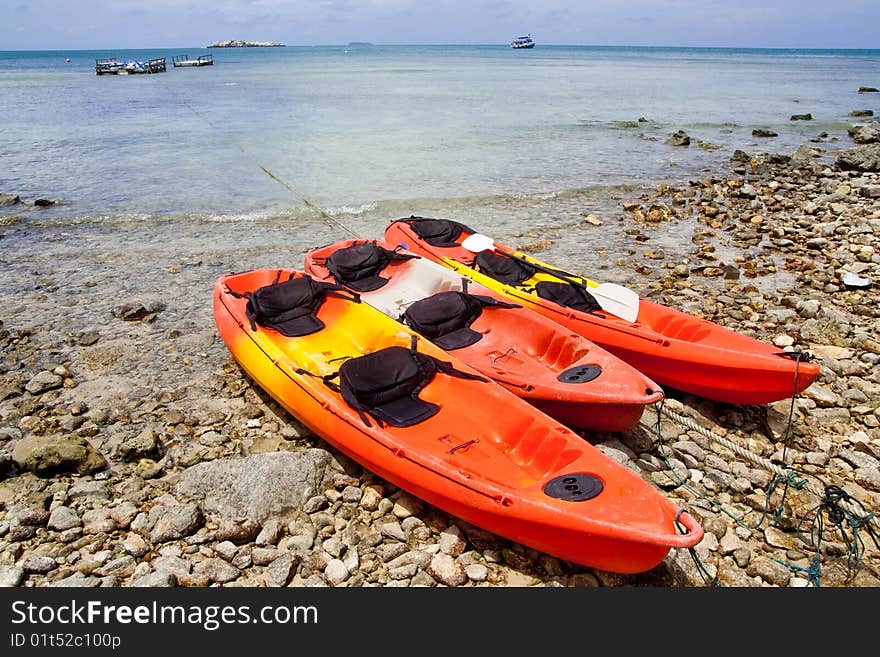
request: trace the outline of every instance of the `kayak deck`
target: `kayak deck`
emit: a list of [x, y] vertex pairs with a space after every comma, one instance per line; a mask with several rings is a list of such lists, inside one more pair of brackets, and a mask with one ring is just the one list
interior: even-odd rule
[[272, 269], [227, 275], [218, 279], [214, 294], [214, 314], [219, 333], [235, 359], [249, 376], [310, 429], [369, 470], [430, 503], [483, 528], [561, 558], [616, 572], [641, 572], [657, 565], [673, 547], [692, 547], [702, 539], [703, 530], [695, 520], [655, 488], [578, 437], [573, 432], [425, 340], [417, 341], [417, 352], [449, 363], [457, 370], [479, 378], [461, 378], [440, 372], [417, 393], [420, 400], [440, 406], [436, 414], [412, 426], [400, 427], [374, 421], [367, 423], [346, 400], [320, 377], [339, 371], [343, 364], [390, 347], [412, 347], [413, 332], [366, 304], [328, 295], [316, 313], [324, 328], [306, 336], [288, 337], [272, 329], [249, 324], [245, 294], [294, 272]]
[[[460, 275], [468, 276], [503, 295], [534, 310], [594, 342], [639, 370], [660, 385], [718, 401], [746, 405], [770, 403], [796, 395], [808, 387], [819, 376], [819, 367], [805, 354], [785, 351], [773, 345], [664, 305], [640, 297], [636, 321], [630, 322], [603, 310], [584, 312], [541, 297], [534, 291], [537, 282], [549, 280], [564, 283], [574, 280], [589, 289], [599, 284], [587, 278], [568, 274], [557, 276], [541, 271], [514, 285], [501, 282], [474, 267], [475, 254], [460, 245], [471, 232], [466, 226], [455, 239], [438, 246], [423, 239], [414, 228], [421, 221], [439, 221], [413, 217], [392, 222], [386, 227], [385, 238], [388, 243], [404, 246], [408, 250], [446, 266]], [[504, 247], [499, 248], [532, 263], [549, 268], [538, 260]]]
[[[511, 305], [503, 296], [432, 261], [419, 257], [391, 262], [379, 271], [387, 281], [376, 289], [359, 292], [361, 299], [391, 318], [404, 318], [408, 309], [444, 293], [467, 293], [499, 302], [504, 306], [488, 306], [468, 325], [476, 342], [451, 348], [438, 343], [463, 361], [569, 426], [600, 431], [623, 431], [637, 424], [646, 406], [663, 399], [662, 389], [648, 377], [584, 337], [516, 304]], [[370, 240], [344, 240], [331, 245], [310, 250], [305, 256], [305, 271], [319, 280], [336, 280], [326, 265], [327, 258], [353, 247], [373, 244], [386, 249], [389, 244]]]

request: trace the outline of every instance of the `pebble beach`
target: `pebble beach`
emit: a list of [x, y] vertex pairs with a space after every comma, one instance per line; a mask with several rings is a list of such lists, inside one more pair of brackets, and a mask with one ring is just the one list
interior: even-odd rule
[[[237, 225], [221, 224], [222, 239], [207, 239], [209, 225], [184, 228], [170, 247], [135, 220], [114, 226], [114, 244], [105, 243], [100, 225], [20, 226], [21, 218], [40, 212], [40, 205], [7, 193], [0, 243], [5, 276], [0, 298], [0, 586], [167, 587], [177, 586], [310, 587], [635, 587], [870, 587], [880, 585], [880, 539], [870, 515], [880, 507], [880, 316], [876, 303], [880, 272], [880, 184], [877, 123], [869, 116], [859, 129], [829, 143], [826, 135], [789, 153], [735, 151], [722, 169], [694, 179], [617, 192], [599, 199], [586, 192], [565, 201], [578, 210], [563, 217], [533, 209], [518, 209], [528, 220], [492, 225], [498, 240], [595, 279], [624, 282], [639, 294], [788, 349], [807, 351], [821, 366], [821, 378], [795, 399], [757, 407], [730, 406], [670, 391], [661, 408], [648, 407], [637, 427], [620, 434], [584, 433], [584, 438], [655, 485], [697, 518], [707, 533], [695, 550], [672, 550], [661, 565], [646, 573], [625, 576], [568, 563], [462, 522], [383, 481], [337, 452], [280, 407], [241, 371], [215, 332], [210, 294], [218, 274], [261, 266], [299, 266], [305, 249], [343, 237], [329, 227], [307, 234], [268, 228], [263, 246], [235, 249]], [[588, 261], [568, 235], [615, 235], [600, 263]], [[384, 219], [361, 215], [359, 229], [380, 239]], [[843, 533], [834, 525], [832, 512], [844, 510]], [[819, 517], [825, 521], [820, 542], [814, 532]], [[470, 221], [454, 213], [440, 218]]]

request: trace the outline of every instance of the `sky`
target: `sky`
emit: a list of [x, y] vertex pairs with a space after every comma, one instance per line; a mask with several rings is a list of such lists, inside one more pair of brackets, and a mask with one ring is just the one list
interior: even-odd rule
[[220, 40], [237, 39], [280, 42], [289, 45], [338, 45], [360, 40], [378, 44], [505, 44], [520, 34], [531, 33], [539, 45], [598, 45], [819, 48], [880, 48], [880, 2], [876, 0], [603, 0], [111, 0], [0, 0], [0, 50], [198, 47]]

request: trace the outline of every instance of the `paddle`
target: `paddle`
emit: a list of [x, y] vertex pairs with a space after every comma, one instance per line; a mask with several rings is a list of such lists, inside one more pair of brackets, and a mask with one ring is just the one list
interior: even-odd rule
[[476, 253], [488, 250], [493, 250], [498, 253], [511, 258], [522, 261], [539, 270], [561, 278], [569, 283], [585, 290], [596, 299], [602, 309], [621, 318], [631, 322], [636, 321], [639, 309], [639, 297], [637, 293], [630, 289], [614, 283], [603, 283], [594, 288], [571, 278], [573, 275], [563, 271], [541, 265], [499, 248], [491, 237], [478, 233], [474, 233], [463, 240], [460, 245], [467, 250]]

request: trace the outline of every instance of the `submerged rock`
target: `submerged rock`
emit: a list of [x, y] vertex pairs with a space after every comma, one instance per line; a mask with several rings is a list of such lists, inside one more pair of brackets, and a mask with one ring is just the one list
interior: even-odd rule
[[144, 305], [139, 302], [129, 302], [113, 308], [111, 312], [114, 317], [127, 321], [135, 321], [150, 320], [165, 309], [166, 305], [161, 302], [155, 302]]
[[679, 130], [670, 135], [670, 136], [665, 143], [674, 146], [688, 146], [691, 140], [690, 136], [686, 132]]

